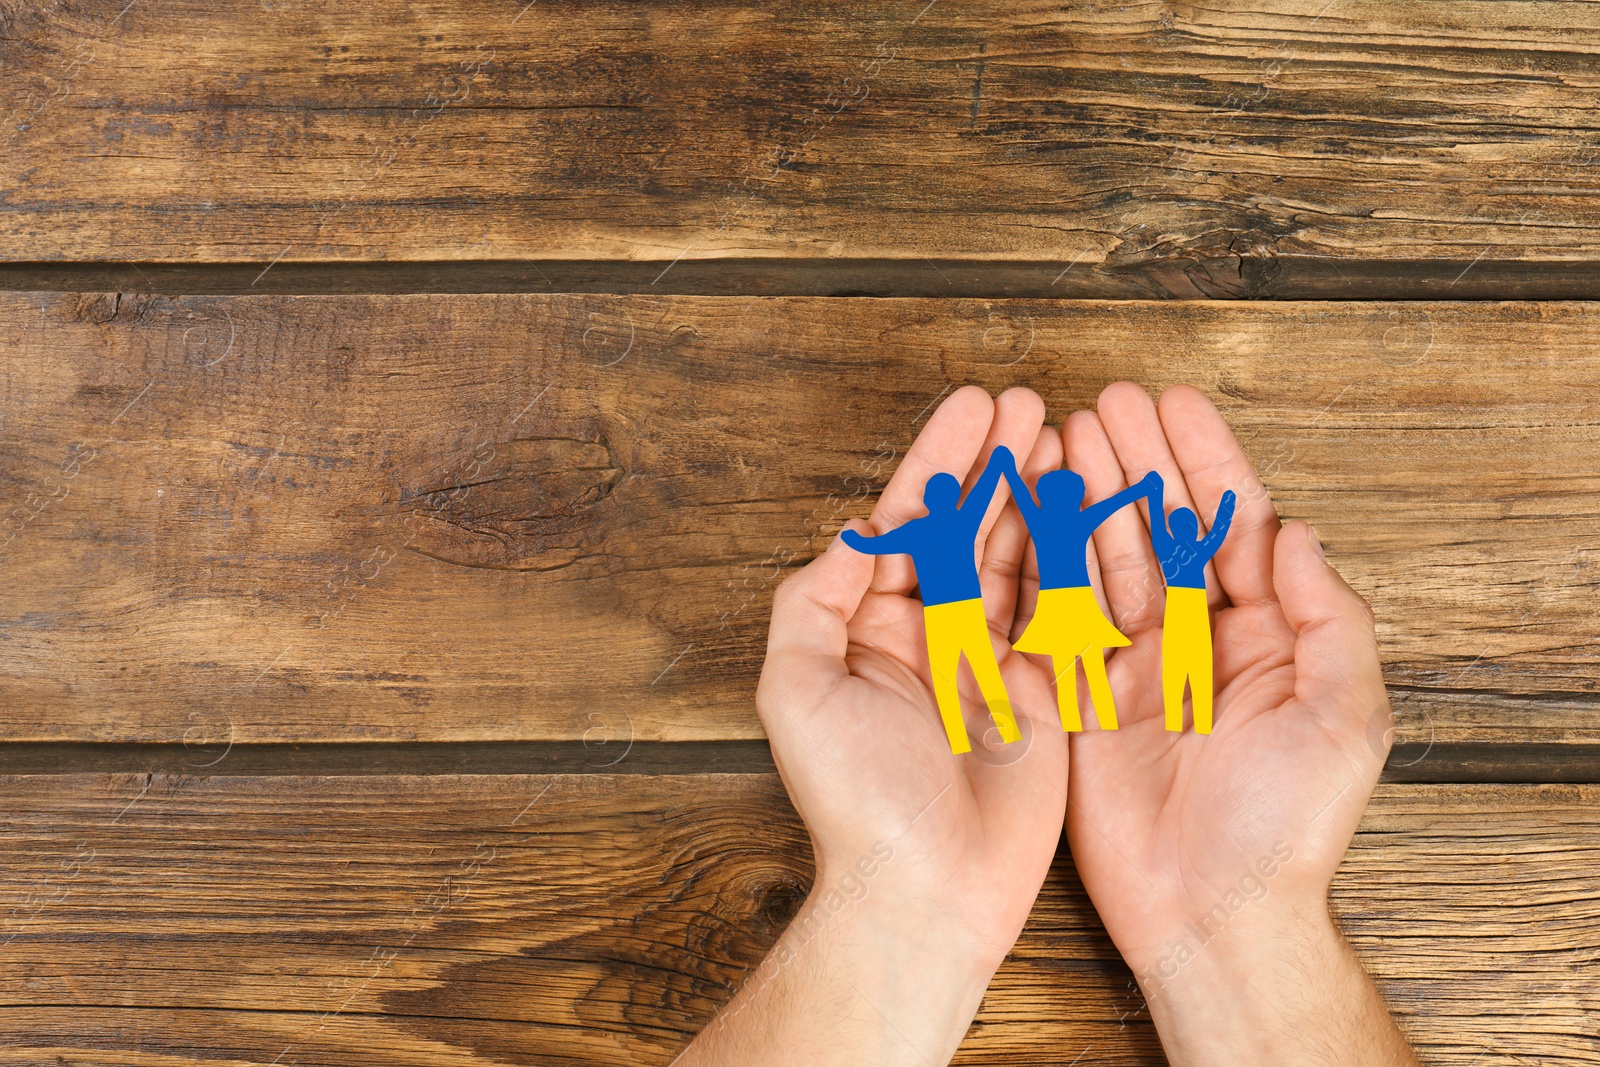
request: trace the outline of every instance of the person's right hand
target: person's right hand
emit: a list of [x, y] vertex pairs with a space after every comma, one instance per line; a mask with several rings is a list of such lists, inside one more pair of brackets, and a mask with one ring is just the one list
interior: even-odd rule
[[1139, 979], [1174, 1065], [1306, 1062], [1365, 1065], [1414, 1062], [1327, 913], [1327, 891], [1381, 770], [1389, 745], [1390, 717], [1369, 607], [1328, 563], [1312, 530], [1300, 521], [1281, 526], [1267, 492], [1215, 407], [1193, 387], [1173, 387], [1155, 405], [1139, 386], [1119, 382], [1102, 392], [1097, 410], [1073, 413], [1063, 430], [1067, 464], [1085, 479], [1088, 500], [1105, 499], [1148, 471], [1161, 473], [1168, 508], [1190, 507], [1203, 521], [1213, 516], [1228, 489], [1238, 493], [1237, 515], [1206, 576], [1214, 629], [1215, 725], [1210, 735], [1165, 730], [1161, 680], [1163, 579], [1151, 546], [1147, 503], [1115, 513], [1095, 532], [1090, 569], [1112, 619], [1133, 644], [1106, 657], [1121, 729], [1074, 734], [1067, 826], [1077, 869], [1112, 938]]

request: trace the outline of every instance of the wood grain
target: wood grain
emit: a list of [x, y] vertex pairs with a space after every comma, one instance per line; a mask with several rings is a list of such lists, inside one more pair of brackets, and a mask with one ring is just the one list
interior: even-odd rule
[[95, 0], [0, 7], [0, 256], [7, 260], [286, 263], [428, 260], [653, 262], [722, 258], [977, 263], [1004, 261], [1034, 272], [1056, 296], [1372, 296], [1373, 286], [1507, 297], [1558, 279], [1557, 289], [1600, 289], [1600, 203], [1590, 118], [1600, 74], [1600, 12], [1593, 4], [1499, 2], [1443, 4], [1302, 0], [1195, 5], [839, 3], [714, 4], [600, 2], [387, 3], [355, 9], [243, 2], [138, 4]]
[[[812, 879], [805, 837], [774, 775], [378, 778], [12, 777], [0, 779], [0, 900], [0, 1062], [171, 1065], [213, 1062], [367, 1065], [666, 1063], [744, 979], [802, 902]], [[1429, 1065], [1600, 1064], [1592, 1028], [1599, 1005], [1592, 977], [1600, 946], [1600, 823], [1595, 786], [1383, 786], [1335, 884], [1334, 903], [1344, 928]], [[1119, 1065], [1162, 1063], [1148, 1014], [1063, 852], [1017, 947], [998, 975], [957, 1063], [1062, 1064], [1092, 1045], [1092, 1062]]]
[[958, 383], [1034, 386], [1057, 421], [1120, 377], [1154, 388], [1189, 380], [1218, 399], [1287, 516], [1313, 521], [1333, 558], [1373, 603], [1403, 740], [1414, 743], [1595, 741], [1600, 669], [1592, 606], [1600, 565], [1592, 534], [1600, 507], [1600, 436], [1592, 406], [1600, 328], [1589, 304], [1234, 304], [492, 296], [186, 298], [16, 294], [0, 298], [0, 465], [6, 594], [0, 606], [0, 733], [8, 740], [164, 741], [701, 740], [759, 737], [751, 702], [773, 584], [820, 549], [847, 517], [865, 514], [932, 403]]

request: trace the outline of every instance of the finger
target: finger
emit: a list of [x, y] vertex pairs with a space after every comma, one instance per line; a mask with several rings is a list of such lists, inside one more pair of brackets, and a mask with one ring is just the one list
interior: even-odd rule
[[[1014, 517], [1023, 543], [1021, 559], [1014, 584], [1016, 599], [1013, 624], [1007, 640], [1014, 643], [1031, 620], [1036, 610], [1040, 580], [1036, 550], [1020, 513], [1013, 510], [1006, 514]], [[1053, 427], [1043, 426], [1033, 447], [1020, 468], [1023, 479], [1031, 488], [1043, 474], [1061, 467], [1064, 456], [1061, 436]], [[996, 535], [991, 535], [991, 543]]]
[[[767, 721], [773, 709], [803, 706], [822, 698], [848, 675], [845, 656], [849, 641], [848, 624], [859, 609], [873, 575], [873, 558], [851, 550], [838, 536], [819, 557], [781, 582], [774, 594], [766, 657], [758, 687], [757, 708], [769, 732], [778, 724]], [[862, 529], [861, 520], [852, 520], [845, 528]], [[782, 693], [786, 700], [763, 699]]]
[[[1153, 470], [1160, 474], [1164, 483], [1164, 509], [1167, 515], [1181, 507], [1196, 511], [1202, 535], [1207, 528], [1204, 515], [1200, 514], [1167, 439], [1154, 403], [1142, 388], [1131, 382], [1118, 382], [1106, 387], [1098, 400], [1097, 411], [1129, 484]], [[1212, 564], [1208, 562], [1205, 570], [1209, 604], [1214, 609], [1225, 606], [1226, 602]], [[1166, 522], [1166, 515], [1152, 516], [1146, 500], [1139, 504], [1149, 523]]]
[[[1139, 509], [1127, 506], [1110, 515], [1092, 537], [1091, 580], [1097, 577], [1108, 618], [1129, 638], [1160, 625], [1164, 608], [1164, 584], [1160, 567], [1150, 545], [1149, 531]], [[1127, 486], [1121, 464], [1099, 416], [1093, 411], [1077, 411], [1068, 418], [1064, 428], [1067, 465], [1084, 479], [1086, 500], [1101, 501]]]
[[[1026, 526], [1015, 507], [1006, 507], [1010, 492], [1009, 482], [1002, 478], [989, 505], [976, 542], [980, 583], [987, 618], [991, 629], [1003, 638], [1009, 635], [1015, 615], [1019, 578], [1028, 540]], [[978, 472], [988, 465], [995, 447], [1006, 446], [1015, 455], [1031, 458], [1043, 430], [1044, 403], [1031, 389], [1012, 389], [996, 399], [996, 416], [980, 463], [973, 468]]]
[[1344, 736], [1360, 739], [1373, 716], [1388, 706], [1381, 670], [1371, 609], [1327, 562], [1314, 533], [1307, 524], [1297, 521], [1286, 524], [1274, 540], [1273, 581], [1283, 614], [1295, 631], [1296, 698], [1326, 715]]
[[[926, 512], [922, 492], [928, 479], [942, 471], [964, 481], [983, 447], [995, 415], [995, 403], [986, 391], [976, 386], [967, 386], [955, 391], [939, 405], [907, 452], [876, 503], [870, 517], [872, 532], [885, 533]], [[873, 590], [909, 594], [917, 585], [913, 563], [906, 555], [887, 555], [878, 557], [872, 585]]]
[[1195, 499], [1202, 519], [1214, 517], [1224, 492], [1232, 489], [1238, 499], [1232, 523], [1213, 561], [1217, 578], [1232, 605], [1275, 601], [1272, 578], [1274, 544], [1281, 524], [1268, 493], [1240, 445], [1215, 406], [1202, 392], [1186, 384], [1164, 390], [1157, 405], [1160, 421], [1189, 491]]

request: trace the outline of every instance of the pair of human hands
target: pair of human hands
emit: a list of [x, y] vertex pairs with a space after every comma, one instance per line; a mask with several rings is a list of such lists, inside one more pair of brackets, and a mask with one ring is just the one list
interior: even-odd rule
[[[1148, 503], [1112, 514], [1093, 537], [1088, 568], [1103, 609], [1133, 644], [1106, 655], [1121, 729], [1064, 735], [1057, 715], [1051, 661], [1011, 650], [1032, 615], [1040, 580], [1025, 526], [1006, 492], [996, 492], [977, 538], [983, 601], [1004, 679], [1024, 736], [1001, 745], [965, 669], [961, 676], [982, 741], [969, 756], [952, 757], [935, 707], [912, 562], [904, 556], [866, 557], [836, 542], [778, 588], [757, 705], [783, 780], [812, 837], [818, 876], [804, 915], [825, 919], [848, 909], [855, 947], [893, 956], [902, 939], [935, 938], [940, 951], [879, 960], [882, 968], [916, 967], [928, 1016], [955, 1010], [955, 1029], [923, 1026], [914, 989], [854, 990], [885, 1020], [900, 1003], [906, 1014], [896, 1029], [926, 1062], [953, 1052], [977, 1007], [970, 976], [981, 975], [977, 997], [1023, 928], [1065, 827], [1077, 869], [1110, 935], [1144, 987], [1165, 1043], [1194, 1052], [1181, 1062], [1205, 1063], [1208, 1038], [1187, 1025], [1213, 1007], [1204, 1001], [1292, 958], [1313, 969], [1346, 952], [1328, 916], [1326, 894], [1388, 752], [1390, 720], [1369, 607], [1328, 564], [1313, 531], [1301, 521], [1281, 525], [1269, 495], [1216, 408], [1193, 387], [1173, 387], [1156, 402], [1126, 381], [1105, 389], [1095, 411], [1074, 411], [1059, 430], [1045, 424], [1045, 404], [1031, 389], [1011, 389], [995, 399], [977, 386], [957, 390], [931, 416], [858, 532], [880, 534], [922, 513], [921, 488], [931, 475], [949, 471], [970, 487], [998, 446], [1020, 455], [1026, 481], [1065, 465], [1084, 477], [1087, 503], [1104, 499], [1152, 470], [1163, 477], [1168, 505], [1211, 516], [1228, 488], [1240, 498], [1230, 534], [1206, 571], [1215, 645], [1216, 721], [1209, 737], [1165, 730], [1160, 679], [1163, 576], [1150, 546]], [[942, 975], [950, 979], [945, 1001], [936, 992]]]

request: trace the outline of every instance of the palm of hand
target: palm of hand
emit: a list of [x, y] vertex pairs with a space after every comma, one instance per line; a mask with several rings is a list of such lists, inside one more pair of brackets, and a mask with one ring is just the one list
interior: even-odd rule
[[1130, 635], [1134, 644], [1115, 652], [1107, 665], [1123, 724], [1118, 732], [1086, 734], [1077, 740], [1072, 820], [1082, 828], [1073, 845], [1086, 881], [1093, 882], [1101, 917], [1127, 948], [1152, 947], [1172, 937], [1173, 920], [1191, 921], [1210, 909], [1250, 868], [1262, 850], [1238, 834], [1281, 797], [1297, 794], [1295, 778], [1304, 772], [1307, 753], [1317, 751], [1316, 739], [1297, 735], [1314, 721], [1294, 712], [1294, 632], [1274, 607], [1252, 605], [1226, 608], [1213, 616], [1217, 690], [1214, 731], [1210, 736], [1166, 731], [1160, 682], [1162, 629], [1159, 624]]
[[837, 715], [878, 726], [856, 751], [859, 775], [877, 774], [883, 799], [910, 830], [904, 839], [916, 861], [937, 872], [958, 911], [962, 901], [972, 901], [974, 914], [987, 913], [993, 928], [983, 931], [990, 940], [1010, 942], [1032, 908], [1033, 893], [1010, 891], [1037, 882], [1060, 840], [1066, 784], [1065, 739], [1055, 718], [1048, 670], [1017, 654], [1005, 656], [1002, 666], [1024, 740], [1003, 746], [994, 727], [969, 709], [968, 722], [975, 751], [953, 759], [939, 718], [922, 637], [922, 602], [895, 593], [870, 593], [850, 627], [849, 680], [840, 688]]

